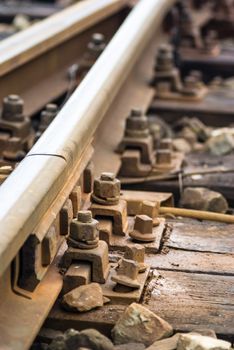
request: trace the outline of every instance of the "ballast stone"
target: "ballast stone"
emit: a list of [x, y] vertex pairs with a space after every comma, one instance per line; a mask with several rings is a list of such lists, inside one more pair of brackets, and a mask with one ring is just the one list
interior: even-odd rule
[[182, 152], [186, 154], [191, 152], [192, 151], [192, 147], [190, 145], [185, 139], [181, 138], [175, 138], [172, 143], [173, 145], [174, 150], [180, 152]]
[[178, 333], [171, 337], [166, 339], [159, 340], [155, 342], [149, 347], [146, 348], [146, 350], [176, 350], [180, 334]]
[[143, 306], [137, 303], [133, 303], [127, 307], [124, 312], [117, 322], [112, 331], [112, 335], [115, 345], [130, 343], [134, 342], [146, 344], [144, 345], [149, 346], [154, 342], [161, 339], [168, 337], [173, 334], [173, 329], [170, 324]]
[[74, 289], [67, 293], [63, 296], [62, 305], [66, 310], [72, 311], [85, 312], [93, 309], [98, 307], [102, 307], [105, 303], [109, 301], [109, 299], [104, 297], [100, 285], [97, 283], [90, 283], [92, 284], [84, 285], [80, 286]]
[[72, 329], [68, 329], [63, 335], [58, 337], [52, 341], [47, 350], [79, 350], [83, 349], [102, 350], [114, 350], [114, 345], [107, 337], [103, 335], [99, 332], [94, 329], [87, 329], [80, 332], [76, 330]]
[[200, 210], [224, 213], [228, 210], [228, 204], [226, 200], [222, 194], [218, 192], [212, 191], [206, 188], [200, 187], [192, 188], [194, 187], [187, 187], [184, 191], [181, 197], [181, 201], [180, 202], [181, 206], [186, 208]]
[[192, 334], [182, 334], [184, 335], [180, 335], [180, 337], [178, 341], [177, 350], [226, 350], [231, 349], [231, 343], [221, 340], [210, 337], [200, 335]]
[[86, 329], [80, 332], [79, 342], [79, 346], [82, 347], [86, 347], [93, 350], [114, 350], [114, 346], [112, 342], [105, 336], [101, 334], [101, 333], [94, 329]]
[[[182, 333], [177, 333], [172, 336], [172, 337], [165, 339], [160, 340], [155, 342], [149, 347], [148, 346], [146, 350], [176, 350], [177, 348], [178, 342], [180, 338], [181, 334]], [[216, 335], [214, 331], [209, 329], [202, 329], [195, 332], [191, 332], [186, 334], [187, 335], [193, 334], [198, 335], [203, 335], [211, 337], [216, 339]]]
[[218, 156], [224, 155], [230, 153], [234, 148], [234, 140], [232, 135], [224, 132], [225, 133], [223, 133], [210, 137], [206, 143], [206, 147], [207, 147], [211, 154]]

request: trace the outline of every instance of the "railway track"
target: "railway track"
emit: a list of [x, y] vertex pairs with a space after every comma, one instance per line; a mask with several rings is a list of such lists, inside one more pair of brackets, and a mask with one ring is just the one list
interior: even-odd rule
[[[8, 177], [0, 186], [0, 296], [0, 349], [29, 349], [41, 329], [64, 330], [71, 327], [78, 329], [94, 327], [109, 336], [112, 328], [130, 301], [141, 302], [172, 324], [175, 331], [187, 331], [211, 328], [223, 339], [233, 341], [233, 218], [231, 208], [227, 214], [180, 211], [178, 215], [191, 217], [187, 219], [173, 217], [173, 191], [177, 202], [183, 168], [184, 152], [172, 152], [167, 146], [157, 153], [157, 159], [170, 156], [172, 160], [155, 163], [143, 160], [141, 150], [146, 147], [146, 155], [155, 159], [155, 149], [148, 153], [149, 141], [123, 139], [126, 117], [134, 125], [134, 116], [139, 129], [144, 131], [145, 114], [153, 125], [158, 113], [170, 122], [184, 116], [184, 111], [192, 110], [191, 117], [200, 111], [200, 118], [215, 125], [222, 126], [231, 122], [230, 108], [222, 108], [221, 101], [231, 104], [232, 89], [222, 95], [211, 87], [200, 84], [198, 93], [189, 79], [185, 90], [192, 87], [190, 94], [181, 89], [170, 91], [162, 76], [158, 86], [157, 68], [154, 72], [156, 52], [164, 52], [171, 68], [172, 58], [169, 48], [161, 45], [169, 42], [171, 31], [165, 32], [171, 17], [176, 22], [176, 13], [180, 8], [174, 7], [163, 26], [164, 19], [176, 1], [171, 0], [142, 0], [134, 6], [134, 2], [115, 0], [88, 0], [72, 6], [1, 43], [0, 72], [0, 99], [17, 94], [24, 100], [24, 118], [28, 119], [35, 134], [38, 130], [40, 114], [48, 103], [57, 103], [56, 116], [34, 145], [28, 146], [27, 153], [20, 162], [2, 155], [1, 163], [16, 167], [9, 177], [6, 169], [2, 168], [2, 178]], [[108, 262], [105, 272], [101, 267], [108, 250], [110, 259], [122, 257], [128, 245], [133, 246], [129, 236], [133, 229], [134, 219], [145, 201], [151, 205], [159, 203], [157, 225], [153, 232], [157, 238], [155, 242], [145, 243], [147, 271], [142, 274], [139, 292], [118, 290], [113, 292], [111, 279], [115, 266]], [[111, 304], [85, 313], [66, 312], [59, 303], [64, 292], [66, 278], [83, 279], [87, 283], [94, 280], [94, 269], [98, 267], [95, 280], [101, 283], [103, 294], [111, 299]], [[101, 253], [96, 253], [92, 267], [87, 252], [70, 251], [68, 237], [71, 233], [71, 223], [78, 211], [90, 209], [99, 222]], [[117, 174], [124, 185], [114, 208], [98, 196], [101, 181], [115, 181]], [[217, 170], [221, 155], [209, 169], [225, 182], [234, 172], [229, 165]], [[91, 52], [89, 44], [94, 33], [101, 33], [101, 51]], [[193, 10], [195, 22], [200, 25], [211, 15], [209, 5], [201, 17]], [[210, 188], [225, 192], [212, 173]], [[79, 258], [83, 264], [81, 275], [71, 271]], [[187, 72], [172, 66], [177, 77]], [[211, 110], [209, 100], [216, 102], [220, 109]], [[199, 174], [207, 167], [198, 166], [192, 171]], [[174, 183], [164, 184], [168, 176], [176, 179]], [[194, 187], [199, 186], [199, 181], [192, 177]], [[115, 222], [117, 215], [121, 217], [121, 225]], [[208, 99], [203, 102], [203, 88]], [[232, 192], [231, 182], [225, 191]], [[137, 129], [133, 126], [131, 130], [135, 136]], [[118, 144], [124, 147], [116, 152]], [[224, 170], [230, 175], [221, 175]], [[70, 261], [70, 267], [65, 264]]]
[[29, 0], [23, 1], [13, 0], [2, 0], [0, 6], [0, 40], [3, 40], [15, 34], [20, 31], [24, 30], [41, 20], [46, 18], [64, 9], [73, 3], [75, 3], [71, 0], [53, 1], [33, 1]]

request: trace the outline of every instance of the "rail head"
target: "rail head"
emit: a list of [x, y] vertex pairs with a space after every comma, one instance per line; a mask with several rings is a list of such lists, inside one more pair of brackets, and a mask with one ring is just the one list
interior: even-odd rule
[[[0, 188], [0, 242], [0, 275], [4, 272], [23, 244], [28, 236], [39, 222], [42, 216], [59, 194], [68, 174], [72, 171], [81, 156], [83, 151], [93, 136], [102, 119], [129, 73], [149, 41], [156, 33], [157, 28], [167, 11], [176, 0], [141, 0], [131, 12], [96, 63], [59, 113], [56, 118], [27, 156]], [[54, 172], [51, 167], [52, 162], [56, 163]], [[29, 164], [34, 161], [35, 167]], [[47, 166], [51, 170], [45, 171]], [[10, 219], [18, 217], [14, 221]]]

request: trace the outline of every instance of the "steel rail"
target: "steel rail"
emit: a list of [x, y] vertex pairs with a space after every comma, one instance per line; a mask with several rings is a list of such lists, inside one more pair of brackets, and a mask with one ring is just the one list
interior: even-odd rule
[[20, 164], [0, 188], [0, 274], [2, 274], [15, 256], [28, 236], [39, 222], [41, 218], [51, 204], [59, 194], [68, 176], [79, 160], [85, 148], [90, 141], [94, 133], [131, 69], [146, 46], [156, 33], [157, 28], [166, 12], [174, 2], [173, 0], [141, 0], [127, 18], [111, 41], [109, 45], [61, 111], [54, 121], [28, 155]]
[[75, 81], [71, 83], [68, 72], [71, 67], [79, 62], [82, 58], [92, 35], [95, 32], [100, 32], [104, 34], [107, 43], [117, 30], [125, 17], [129, 8], [128, 3], [124, 0], [88, 0], [74, 5], [60, 12], [1, 42], [0, 47], [1, 54], [0, 61], [0, 100], [10, 94], [16, 94], [21, 96], [25, 102], [24, 112], [26, 116], [31, 117], [40, 111], [46, 104], [59, 98], [69, 90], [75, 88]]
[[76, 34], [83, 31], [91, 25], [112, 14], [117, 10], [123, 7], [126, 2], [125, 0], [88, 0], [74, 5], [46, 19], [19, 33], [14, 35], [7, 39], [1, 42], [0, 47], [1, 54], [0, 59], [0, 77], [5, 74], [15, 69], [60, 44]]

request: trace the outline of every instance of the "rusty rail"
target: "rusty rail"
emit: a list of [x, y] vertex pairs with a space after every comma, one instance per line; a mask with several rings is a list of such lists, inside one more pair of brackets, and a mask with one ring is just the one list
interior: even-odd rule
[[78, 62], [86, 48], [88, 42], [91, 36], [95, 32], [102, 32], [108, 41], [120, 25], [126, 14], [127, 2], [122, 0], [88, 0], [74, 5], [56, 14], [5, 40], [0, 43], [0, 49], [2, 53], [0, 60], [0, 100], [12, 93], [20, 95], [25, 101], [25, 115], [32, 116], [43, 108], [45, 104], [56, 99], [66, 92], [69, 85], [68, 70], [73, 64]]
[[73, 36], [101, 20], [109, 16], [119, 9], [123, 7], [126, 1], [116, 0], [90, 0], [73, 5], [59, 13], [34, 25], [30, 28], [13, 36], [8, 39], [1, 42], [0, 47], [2, 53], [0, 59], [0, 77], [12, 70], [18, 68], [22, 65], [67, 40]]
[[78, 88], [39, 141], [7, 180], [0, 188], [1, 201], [0, 206], [0, 238], [1, 242], [0, 251], [0, 273], [2, 274], [15, 256], [29, 235], [33, 230], [47, 210], [59, 194], [68, 176], [72, 172], [90, 141], [96, 129], [135, 62], [155, 33], [164, 14], [173, 3], [173, 0], [150, 0], [146, 2], [142, 0], [133, 10], [112, 40], [105, 51]]

